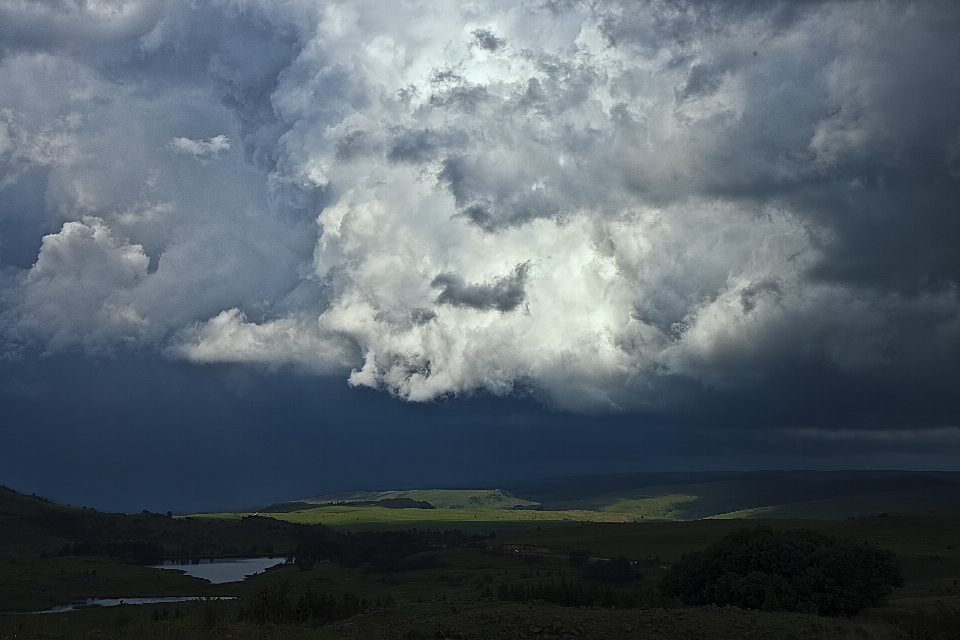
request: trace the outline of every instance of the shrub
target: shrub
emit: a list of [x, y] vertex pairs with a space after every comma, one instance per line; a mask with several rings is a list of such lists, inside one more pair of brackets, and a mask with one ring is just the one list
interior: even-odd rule
[[942, 602], [937, 602], [932, 610], [920, 610], [909, 618], [900, 621], [899, 625], [901, 637], [913, 640], [945, 640], [956, 637], [957, 629], [960, 629], [960, 607], [953, 607], [946, 605]]
[[324, 624], [348, 618], [362, 612], [368, 608], [368, 602], [346, 592], [340, 600], [329, 594], [315, 594], [308, 589], [295, 602], [290, 594], [291, 587], [288, 580], [264, 585], [247, 604], [241, 606], [240, 619], [260, 624], [301, 623], [314, 624]]
[[806, 530], [776, 532], [768, 527], [737, 530], [703, 551], [687, 554], [671, 567], [660, 583], [662, 596], [679, 598], [685, 604], [730, 606], [770, 610], [815, 611], [822, 615], [853, 615], [865, 608], [883, 604], [886, 595], [903, 583], [902, 571], [894, 553], [871, 544], [838, 539], [828, 534]]
[[589, 561], [589, 556], [587, 552], [582, 550], [570, 550], [569, 559], [570, 564], [578, 569]]
[[395, 573], [438, 568], [444, 565], [436, 555], [416, 555], [404, 558], [400, 553], [377, 554], [369, 559], [368, 566], [364, 569], [364, 573]]
[[616, 584], [625, 584], [634, 580], [638, 577], [630, 562], [626, 557], [621, 556], [611, 560], [603, 560], [587, 562], [580, 567], [580, 575], [585, 579], [601, 582]]
[[559, 581], [539, 582], [535, 584], [528, 583], [500, 584], [497, 595], [498, 599], [503, 601], [528, 602], [541, 600], [555, 605], [567, 607], [577, 607], [598, 606], [611, 609], [628, 609], [646, 606], [659, 606], [660, 602], [657, 593], [639, 589], [616, 589], [607, 585], [603, 586], [575, 581], [570, 581], [563, 578]]
[[260, 624], [275, 624], [287, 621], [293, 618], [294, 606], [290, 597], [290, 583], [286, 580], [265, 585], [259, 589], [253, 598], [246, 604], [241, 606], [239, 618]]

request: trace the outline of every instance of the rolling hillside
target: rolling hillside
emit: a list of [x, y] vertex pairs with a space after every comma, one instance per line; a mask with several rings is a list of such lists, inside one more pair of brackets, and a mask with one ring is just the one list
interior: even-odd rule
[[325, 495], [304, 499], [296, 502], [318, 505], [379, 502], [387, 500], [405, 499], [428, 503], [438, 509], [513, 509], [519, 507], [534, 507], [538, 505], [536, 501], [522, 499], [500, 489], [428, 489], [424, 490], [392, 491], [365, 491], [349, 492]]
[[960, 473], [893, 471], [763, 471], [759, 472], [657, 473], [602, 475], [543, 480], [510, 486], [504, 489], [433, 489], [398, 491], [360, 491], [323, 495], [271, 506], [265, 512], [288, 515], [283, 518], [298, 522], [321, 522], [335, 526], [350, 526], [367, 522], [449, 523], [457, 520], [503, 522], [572, 520], [619, 521], [697, 520], [707, 518], [765, 518], [838, 519], [891, 512], [960, 512]]
[[762, 472], [690, 474], [686, 473], [628, 474], [545, 481], [510, 488], [513, 494], [539, 503], [541, 508], [551, 510], [583, 510], [629, 514], [642, 519], [692, 520], [718, 516], [748, 518], [800, 518], [835, 519], [897, 511], [960, 512], [960, 473], [893, 471], [770, 471]]

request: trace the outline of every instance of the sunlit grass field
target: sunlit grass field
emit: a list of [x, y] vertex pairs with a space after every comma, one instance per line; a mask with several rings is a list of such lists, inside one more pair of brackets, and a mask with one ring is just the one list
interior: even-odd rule
[[427, 502], [438, 509], [509, 509], [519, 506], [537, 506], [537, 502], [519, 497], [500, 489], [484, 489], [428, 489], [397, 491], [361, 491], [322, 495], [306, 499], [301, 502], [319, 505], [332, 503], [370, 501], [375, 501], [387, 499], [406, 498], [417, 501]]
[[[441, 529], [460, 529], [470, 533], [486, 533], [503, 529], [522, 529], [547, 523], [580, 522], [626, 522], [634, 520], [627, 515], [615, 512], [510, 510], [492, 509], [400, 509], [371, 506], [367, 507], [355, 507], [339, 505], [332, 505], [288, 512], [264, 513], [269, 517], [288, 522], [304, 524], [321, 524], [347, 530], [394, 529], [398, 528]], [[193, 516], [198, 519], [238, 519], [251, 514], [245, 513], [216, 513]]]

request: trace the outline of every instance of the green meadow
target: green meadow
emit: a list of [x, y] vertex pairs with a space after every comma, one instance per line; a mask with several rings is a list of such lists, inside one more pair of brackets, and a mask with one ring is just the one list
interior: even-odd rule
[[[410, 528], [429, 529], [461, 529], [471, 533], [497, 531], [505, 529], [529, 528], [530, 524], [573, 522], [623, 522], [631, 520], [627, 515], [613, 512], [599, 512], [580, 510], [547, 511], [491, 509], [487, 508], [431, 510], [423, 509], [397, 509], [373, 506], [367, 507], [355, 507], [339, 505], [331, 505], [286, 512], [270, 513], [270, 517], [287, 522], [305, 524], [319, 524], [349, 530]], [[228, 514], [207, 514], [201, 517], [221, 519], [236, 519], [250, 514]]]
[[[544, 481], [505, 489], [378, 491], [347, 492], [307, 498], [266, 508], [263, 512], [284, 521], [357, 529], [402, 526], [440, 529], [453, 523], [471, 531], [494, 531], [532, 521], [542, 526], [558, 522], [617, 522], [690, 521], [704, 519], [780, 519], [833, 520], [890, 512], [960, 512], [960, 474], [935, 472], [771, 472], [735, 474], [643, 474]], [[426, 503], [434, 508], [393, 508], [379, 504], [399, 499]], [[250, 514], [220, 513], [203, 516], [228, 519]]]
[[521, 498], [503, 490], [497, 489], [428, 489], [424, 490], [390, 491], [364, 491], [330, 494], [304, 499], [302, 503], [317, 505], [357, 502], [370, 502], [395, 499], [406, 499], [428, 503], [437, 509], [477, 509], [498, 510], [536, 506], [537, 502]]

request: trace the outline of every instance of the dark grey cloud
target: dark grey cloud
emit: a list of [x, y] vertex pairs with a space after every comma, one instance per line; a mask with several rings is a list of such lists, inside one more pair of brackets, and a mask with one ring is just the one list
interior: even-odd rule
[[715, 71], [701, 64], [694, 64], [688, 73], [689, 78], [679, 95], [680, 100], [686, 100], [691, 98], [708, 96], [717, 91], [720, 87], [723, 79], [722, 74]]
[[393, 162], [405, 162], [418, 163], [426, 161], [434, 157], [437, 149], [442, 144], [437, 133], [428, 129], [408, 130], [400, 131], [394, 138], [387, 154], [387, 158]]
[[491, 283], [467, 284], [459, 275], [451, 273], [443, 273], [435, 277], [430, 286], [442, 288], [436, 303], [470, 308], [482, 311], [495, 310], [506, 313], [515, 310], [524, 302], [525, 296], [524, 286], [529, 268], [529, 263], [516, 266], [511, 276], [494, 278]]
[[401, 162], [416, 165], [423, 165], [438, 161], [449, 153], [470, 146], [470, 134], [463, 130], [453, 127], [441, 130], [429, 128], [412, 128], [399, 126], [392, 129], [389, 133], [389, 142], [386, 158], [391, 162]]
[[505, 40], [496, 36], [493, 32], [488, 29], [475, 29], [472, 34], [474, 36], [475, 42], [479, 47], [491, 52], [496, 51], [505, 45]]
[[458, 213], [479, 227], [488, 231], [494, 231], [505, 226], [519, 225], [537, 218], [552, 218], [562, 212], [555, 195], [535, 186], [543, 176], [537, 175], [535, 166], [520, 170], [527, 175], [508, 174], [499, 168], [496, 157], [470, 156], [453, 156], [445, 158], [437, 179], [448, 187], [458, 206]]

